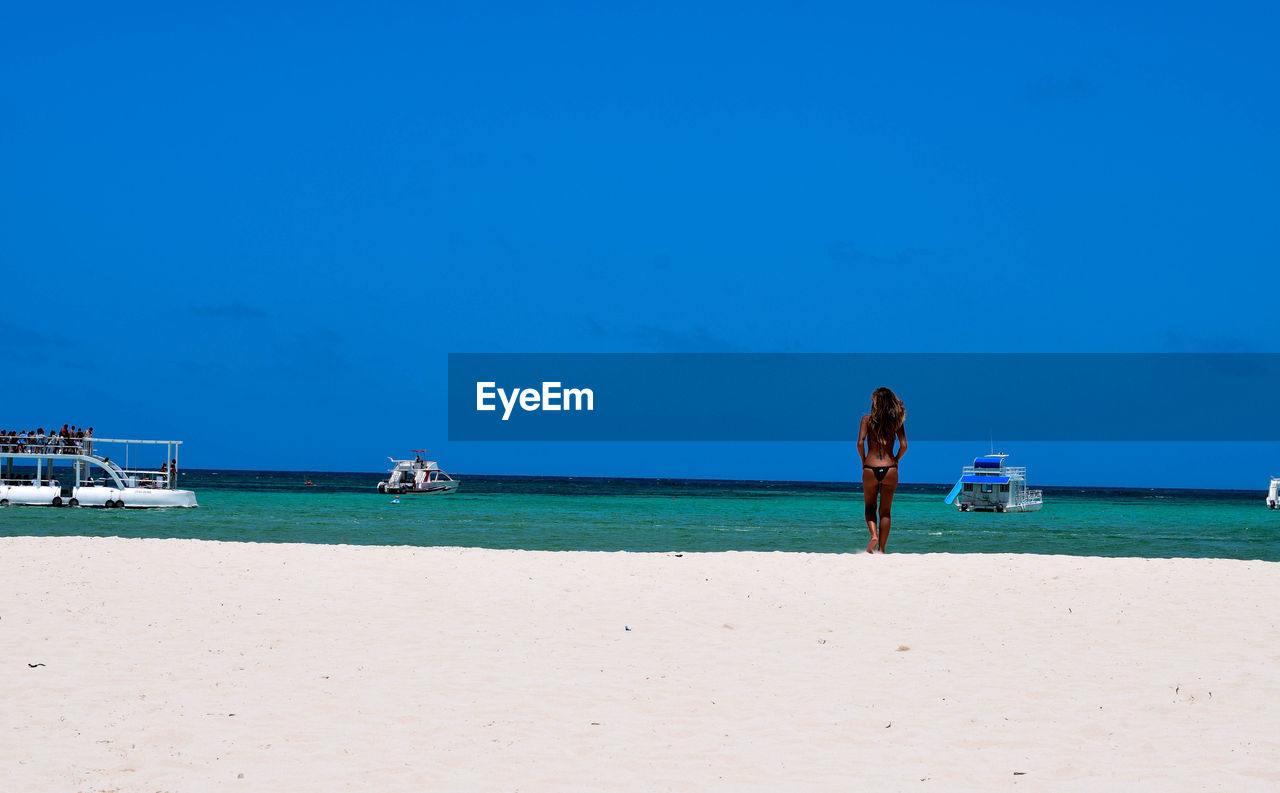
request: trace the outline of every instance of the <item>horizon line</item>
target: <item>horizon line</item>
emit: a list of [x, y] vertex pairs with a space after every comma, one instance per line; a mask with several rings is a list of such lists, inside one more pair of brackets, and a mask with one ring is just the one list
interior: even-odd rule
[[[658, 477], [634, 475], [630, 476], [571, 475], [565, 474], [515, 474], [460, 472], [450, 472], [451, 476], [459, 477], [534, 479], [560, 479], [681, 481], [715, 483], [766, 483], [812, 485], [860, 485], [860, 480], [749, 479], [681, 476]], [[1124, 490], [1167, 490], [1174, 491], [1243, 493], [1266, 492], [1265, 487], [1251, 488], [1220, 488], [1132, 485], [1040, 484], [1039, 488], [1069, 489], [1074, 488]], [[370, 476], [385, 475], [387, 471], [340, 471], [320, 469], [245, 469], [223, 468], [186, 468], [183, 473], [198, 472], [212, 473], [219, 472], [290, 474], [336, 474]], [[947, 488], [953, 486], [955, 482], [899, 482], [902, 486]]]

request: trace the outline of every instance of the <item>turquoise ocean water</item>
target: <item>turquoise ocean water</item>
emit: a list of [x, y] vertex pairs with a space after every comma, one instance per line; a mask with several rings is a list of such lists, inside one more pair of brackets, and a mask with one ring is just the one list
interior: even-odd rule
[[[405, 496], [398, 505], [373, 490], [380, 474], [311, 474], [315, 487], [304, 487], [304, 474], [288, 472], [197, 471], [185, 473], [180, 486], [195, 490], [201, 507], [194, 510], [120, 510], [14, 507], [0, 509], [0, 536], [61, 536], [174, 537], [234, 541], [477, 547], [550, 550], [643, 551], [781, 551], [835, 553], [859, 551], [867, 544], [860, 488], [852, 484], [463, 476], [460, 491], [448, 496]], [[941, 502], [951, 485], [904, 485], [895, 500], [890, 552], [1021, 553], [1157, 557], [1208, 557], [1280, 561], [1280, 512], [1266, 509], [1263, 491], [1109, 490], [1046, 487], [1043, 511], [1026, 514], [963, 514]]]

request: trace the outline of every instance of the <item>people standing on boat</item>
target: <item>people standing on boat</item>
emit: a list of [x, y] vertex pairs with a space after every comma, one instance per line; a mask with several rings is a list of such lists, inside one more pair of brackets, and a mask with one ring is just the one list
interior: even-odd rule
[[51, 429], [47, 433], [42, 426], [33, 430], [0, 430], [0, 451], [18, 453], [70, 454], [91, 453], [92, 447], [93, 427], [87, 429], [64, 423], [62, 430]]
[[28, 438], [31, 431], [0, 430], [0, 448], [3, 452], [16, 453], [23, 453], [28, 451], [29, 442]]
[[[905, 428], [906, 411], [902, 402], [890, 388], [881, 387], [872, 392], [870, 412], [861, 419], [858, 441], [858, 450], [862, 463], [862, 479], [864, 494], [864, 514], [870, 535], [870, 541], [866, 549], [868, 553], [885, 552], [890, 529], [892, 502], [899, 479], [898, 466], [908, 447]], [[895, 438], [899, 448], [894, 452]]]

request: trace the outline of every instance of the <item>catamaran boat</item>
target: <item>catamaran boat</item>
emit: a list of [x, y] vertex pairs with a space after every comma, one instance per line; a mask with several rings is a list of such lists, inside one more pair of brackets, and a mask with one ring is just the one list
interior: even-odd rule
[[1012, 512], [1028, 512], [1041, 510], [1043, 503], [1042, 490], [1027, 488], [1026, 468], [1006, 465], [1008, 455], [1000, 453], [975, 458], [973, 465], [964, 467], [960, 478], [946, 500], [949, 505], [953, 500], [960, 511]]
[[[87, 438], [70, 441], [55, 438], [47, 442], [29, 445], [6, 445], [0, 453], [0, 507], [12, 505], [129, 508], [197, 507], [194, 492], [177, 488], [177, 464], [179, 441]], [[149, 450], [152, 457], [159, 446], [164, 446], [164, 460], [171, 462], [155, 467], [130, 462], [131, 455], [136, 461], [139, 446]], [[112, 459], [106, 451], [116, 452], [123, 465]]]
[[1280, 509], [1280, 477], [1273, 477], [1271, 480], [1268, 495], [1266, 500], [1267, 506], [1271, 509]]
[[377, 488], [378, 493], [417, 494], [437, 493], [442, 494], [454, 492], [460, 483], [438, 467], [437, 462], [422, 459], [420, 455], [426, 453], [425, 450], [411, 450], [416, 458], [400, 460], [388, 457], [393, 464], [388, 479], [378, 483]]

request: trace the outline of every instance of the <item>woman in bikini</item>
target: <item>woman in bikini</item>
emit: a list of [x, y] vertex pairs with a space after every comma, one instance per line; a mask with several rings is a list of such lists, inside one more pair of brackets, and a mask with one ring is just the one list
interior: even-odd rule
[[[862, 416], [858, 439], [858, 449], [862, 462], [862, 477], [865, 505], [865, 517], [870, 534], [870, 543], [866, 549], [868, 553], [885, 552], [890, 526], [892, 500], [898, 483], [898, 463], [907, 450], [905, 423], [906, 412], [902, 402], [890, 388], [880, 387], [873, 392], [870, 414]], [[895, 437], [898, 443], [898, 453], [893, 452]]]

